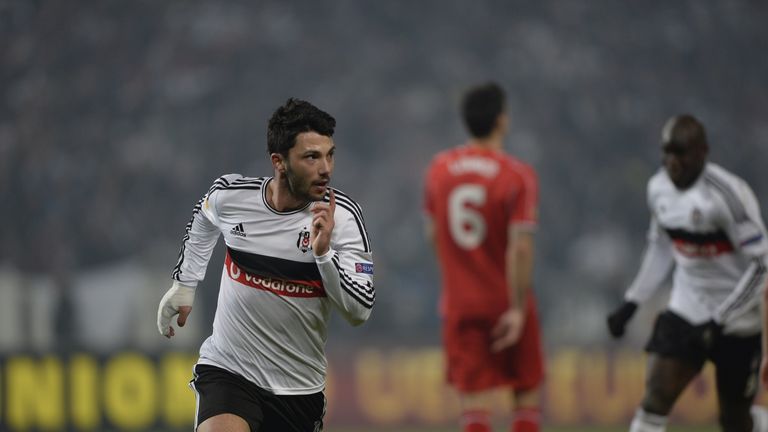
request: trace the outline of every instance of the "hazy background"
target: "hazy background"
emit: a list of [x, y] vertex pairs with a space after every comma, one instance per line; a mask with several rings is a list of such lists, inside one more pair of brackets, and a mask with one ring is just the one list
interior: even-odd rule
[[[363, 208], [376, 262], [377, 303], [371, 321], [353, 330], [336, 318], [329, 342], [331, 349], [394, 345], [417, 346], [439, 344], [439, 323], [435, 307], [439, 286], [434, 258], [422, 235], [422, 176], [432, 154], [466, 140], [457, 107], [462, 90], [487, 79], [498, 81], [508, 92], [513, 127], [506, 148], [537, 168], [542, 186], [535, 283], [548, 350], [563, 346], [610, 347], [603, 317], [618, 302], [637, 268], [648, 221], [645, 182], [659, 166], [658, 142], [662, 123], [671, 115], [689, 111], [705, 123], [711, 143], [711, 158], [749, 181], [765, 210], [768, 190], [764, 175], [768, 162], [768, 3], [753, 1], [381, 1], [44, 1], [0, 1], [0, 353], [111, 352], [128, 348], [155, 354], [169, 349], [195, 351], [210, 330], [223, 256], [220, 244], [197, 296], [190, 326], [170, 343], [156, 334], [156, 304], [167, 288], [191, 207], [221, 174], [272, 175], [266, 152], [266, 123], [273, 110], [291, 96], [309, 100], [337, 117], [337, 164], [333, 184], [355, 198]], [[640, 348], [660, 300], [640, 312], [625, 343]]]

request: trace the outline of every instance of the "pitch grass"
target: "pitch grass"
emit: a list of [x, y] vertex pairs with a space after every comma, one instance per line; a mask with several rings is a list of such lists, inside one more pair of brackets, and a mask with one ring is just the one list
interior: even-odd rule
[[[329, 432], [460, 432], [459, 427], [437, 428], [401, 428], [397, 427], [393, 428], [334, 428], [331, 424], [324, 429]], [[627, 432], [629, 428], [629, 424], [625, 426], [616, 426], [608, 427], [602, 426], [586, 427], [562, 427], [546, 426], [542, 428], [542, 432]], [[718, 428], [714, 426], [668, 426], [667, 432], [719, 432]], [[502, 431], [505, 429], [496, 427], [495, 431]]]

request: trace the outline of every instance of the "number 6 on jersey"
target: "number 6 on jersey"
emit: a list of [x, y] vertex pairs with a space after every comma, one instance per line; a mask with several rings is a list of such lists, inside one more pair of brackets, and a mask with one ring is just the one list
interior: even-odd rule
[[448, 210], [449, 226], [451, 235], [456, 244], [462, 248], [467, 250], [476, 248], [482, 243], [486, 235], [486, 223], [481, 213], [469, 206], [482, 206], [486, 200], [486, 191], [485, 187], [479, 184], [462, 184], [451, 191], [448, 198]]

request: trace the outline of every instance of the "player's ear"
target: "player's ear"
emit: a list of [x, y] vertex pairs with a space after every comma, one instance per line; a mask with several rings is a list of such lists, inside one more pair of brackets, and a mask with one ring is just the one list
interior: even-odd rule
[[500, 130], [505, 133], [509, 130], [509, 126], [510, 120], [508, 115], [506, 112], [502, 112], [497, 116], [496, 123], [496, 127]]
[[284, 174], [286, 169], [285, 166], [285, 161], [282, 155], [278, 153], [271, 153], [270, 157], [274, 170], [279, 173]]

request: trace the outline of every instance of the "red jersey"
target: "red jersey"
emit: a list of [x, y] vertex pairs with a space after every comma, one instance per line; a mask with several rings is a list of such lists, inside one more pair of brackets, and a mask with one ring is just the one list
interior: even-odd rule
[[509, 308], [509, 290], [507, 286], [505, 257], [510, 226], [521, 224], [535, 227], [537, 220], [538, 188], [536, 174], [530, 166], [500, 151], [467, 145], [445, 151], [435, 156], [427, 172], [425, 192], [425, 211], [432, 218], [443, 287], [440, 312], [451, 317], [497, 314]]

